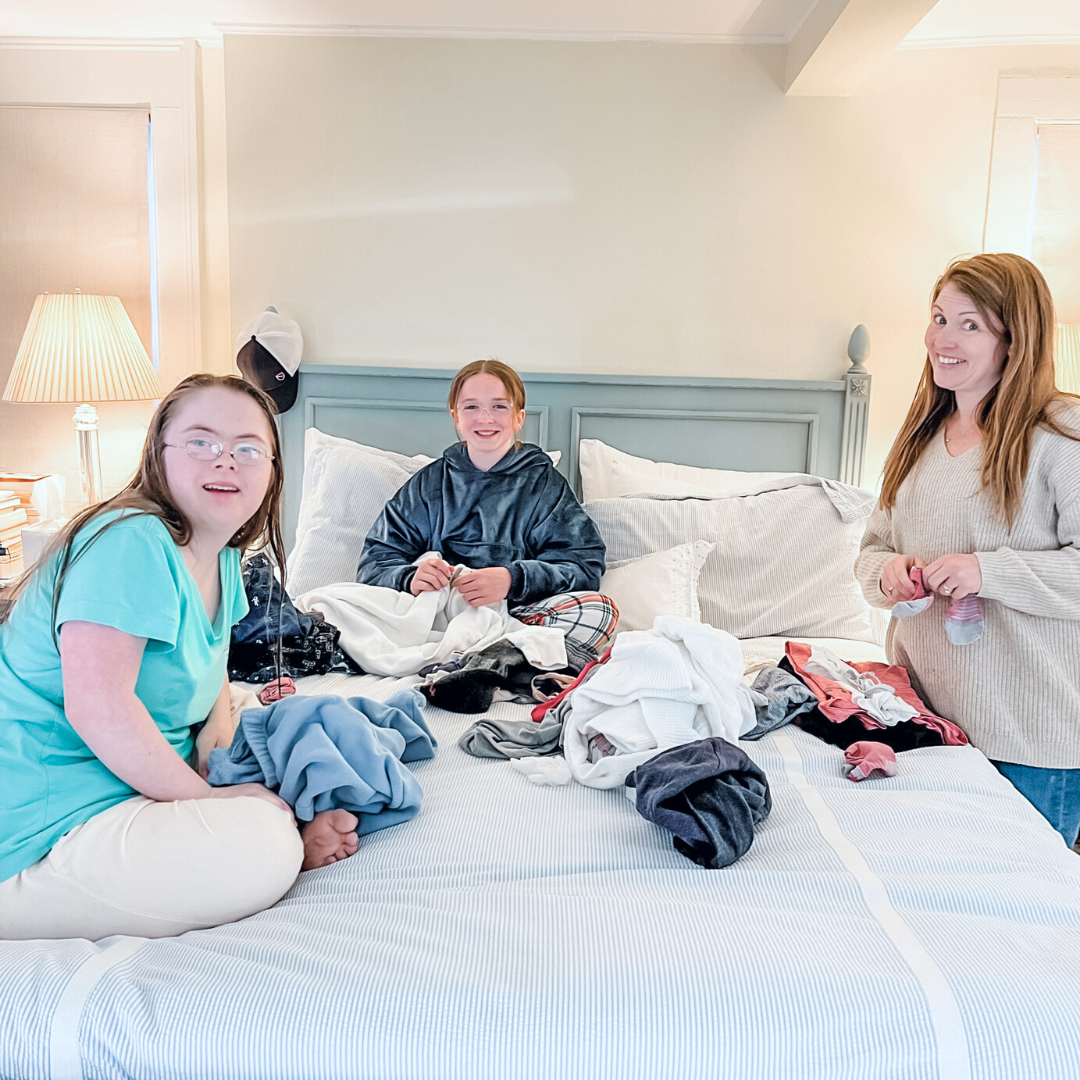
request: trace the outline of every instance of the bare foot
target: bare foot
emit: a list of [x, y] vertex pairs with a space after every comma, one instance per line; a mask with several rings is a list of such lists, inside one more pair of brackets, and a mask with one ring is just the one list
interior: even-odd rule
[[355, 854], [358, 848], [358, 837], [355, 831], [359, 821], [355, 815], [342, 809], [319, 812], [313, 819], [300, 829], [305, 851], [301, 869], [305, 871], [330, 864]]

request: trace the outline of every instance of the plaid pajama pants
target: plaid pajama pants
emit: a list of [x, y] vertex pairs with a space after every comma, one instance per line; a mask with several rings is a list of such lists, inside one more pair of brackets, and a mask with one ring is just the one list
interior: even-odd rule
[[580, 591], [560, 594], [535, 603], [510, 609], [510, 614], [523, 623], [563, 629], [569, 666], [578, 672], [591, 661], [595, 661], [606, 649], [618, 619], [618, 608], [611, 599], [596, 592]]

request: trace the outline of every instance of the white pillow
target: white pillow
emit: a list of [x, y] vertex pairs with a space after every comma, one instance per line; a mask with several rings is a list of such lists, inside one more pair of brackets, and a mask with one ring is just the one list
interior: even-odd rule
[[355, 580], [357, 565], [365, 538], [386, 503], [410, 477], [434, 459], [421, 455], [410, 457], [327, 435], [313, 428], [306, 432], [304, 477], [295, 546], [288, 560], [288, 592], [295, 596], [329, 584]]
[[[358, 561], [367, 534], [387, 502], [409, 478], [435, 459], [424, 455], [407, 456], [327, 434], [313, 427], [305, 432], [305, 463], [295, 545], [288, 559], [288, 591], [293, 597], [329, 584], [355, 580]], [[548, 454], [557, 466], [561, 453], [555, 450]]]
[[725, 495], [749, 490], [759, 485], [791, 474], [787, 473], [761, 472], [709, 469], [656, 461], [631, 455], [611, 447], [599, 440], [583, 439], [579, 441], [579, 465], [581, 476], [583, 501], [588, 502], [638, 493], [689, 495]]
[[639, 557], [697, 540], [715, 541], [717, 547], [706, 559], [699, 578], [698, 592], [702, 620], [742, 638], [773, 636], [810, 636], [875, 641], [879, 638], [853, 573], [864, 526], [876, 500], [872, 494], [830, 481], [807, 479], [801, 481], [785, 480], [758, 494], [723, 498], [620, 498], [586, 503], [585, 510], [595, 522], [606, 545], [609, 559], [616, 561]]
[[701, 615], [697, 592], [698, 577], [708, 555], [715, 547], [714, 542], [694, 541], [626, 562], [611, 564], [601, 580], [599, 592], [615, 601], [619, 611], [617, 632], [652, 629], [654, 618], [660, 615], [676, 615], [700, 621]]

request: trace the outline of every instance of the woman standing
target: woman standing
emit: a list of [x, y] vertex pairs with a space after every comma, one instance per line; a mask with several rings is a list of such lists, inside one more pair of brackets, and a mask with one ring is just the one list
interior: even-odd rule
[[[1016, 254], [986, 254], [953, 263], [935, 285], [925, 342], [928, 355], [918, 391], [886, 462], [881, 502], [868, 523], [856, 569], [865, 597], [875, 606], [888, 608], [917, 594], [909, 572], [920, 567], [924, 585], [942, 599], [914, 617], [891, 620], [887, 644], [891, 661], [909, 668], [934, 711], [959, 723], [970, 739], [1039, 810], [1072, 846], [1080, 824], [1080, 403], [1055, 388], [1053, 361], [1054, 312], [1050, 293], [1040, 272]], [[973, 594], [982, 599], [985, 632], [969, 644], [953, 645], [943, 625], [949, 603]]]
[[269, 400], [239, 378], [201, 375], [187, 378], [162, 401], [151, 421], [138, 474], [120, 494], [77, 515], [60, 535], [49, 556], [20, 585], [0, 628], [0, 939], [134, 935], [160, 937], [240, 919], [277, 902], [301, 869], [356, 851], [355, 817], [339, 810], [310, 822], [301, 841], [288, 806], [260, 784], [212, 789], [201, 776], [210, 750], [232, 741], [226, 661], [232, 627], [248, 611], [239, 566], [243, 548], [266, 542], [281, 556], [277, 514], [282, 484], [280, 452]]

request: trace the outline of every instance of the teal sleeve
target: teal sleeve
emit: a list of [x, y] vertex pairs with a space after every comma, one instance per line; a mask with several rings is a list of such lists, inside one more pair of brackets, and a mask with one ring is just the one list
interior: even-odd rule
[[130, 635], [175, 645], [180, 625], [181, 610], [179, 588], [175, 575], [181, 567], [175, 553], [169, 552], [165, 545], [175, 546], [166, 530], [156, 518], [141, 515], [116, 522], [85, 542], [77, 538], [76, 551], [62, 585], [57, 606], [56, 630], [67, 621], [84, 621], [112, 627]]

